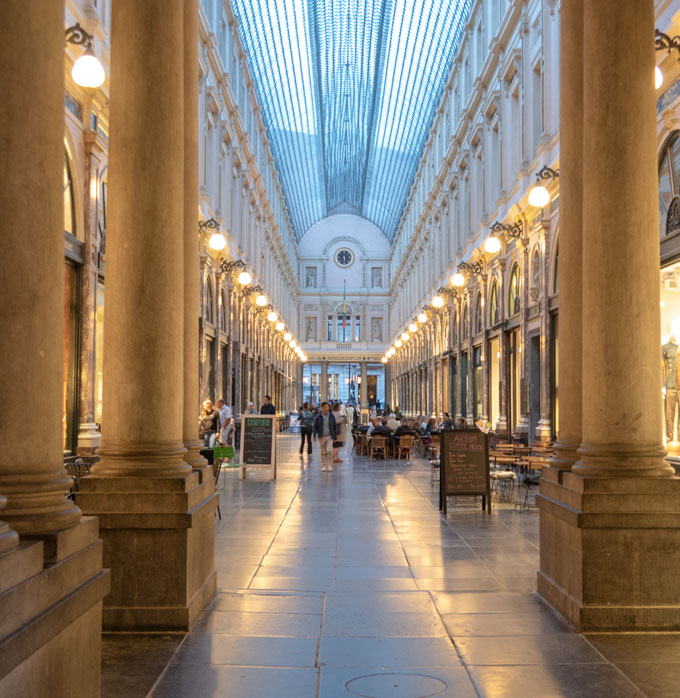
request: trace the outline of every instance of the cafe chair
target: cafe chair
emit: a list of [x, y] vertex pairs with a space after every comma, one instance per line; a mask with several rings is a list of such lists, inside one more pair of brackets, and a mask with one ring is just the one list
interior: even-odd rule
[[440, 474], [441, 470], [440, 463], [440, 459], [431, 459], [430, 462], [431, 471], [430, 469], [430, 481], [429, 483], [432, 488], [434, 485], [439, 483], [440, 479]]
[[403, 456], [410, 460], [414, 441], [414, 436], [410, 435], [404, 435], [395, 439], [395, 455], [399, 460]]
[[374, 459], [380, 457], [386, 460], [387, 458], [387, 438], [384, 436], [372, 436], [370, 440], [370, 457]]
[[359, 451], [360, 455], [369, 456], [369, 442], [367, 434], [364, 433], [360, 435], [360, 447]]
[[[541, 475], [540, 472], [526, 472], [528, 473], [521, 474], [518, 479], [517, 496], [515, 504], [515, 509], [517, 509], [521, 512], [529, 511], [530, 507], [529, 502], [529, 492], [532, 487], [538, 489]], [[521, 501], [522, 488], [524, 488], [524, 499]]]

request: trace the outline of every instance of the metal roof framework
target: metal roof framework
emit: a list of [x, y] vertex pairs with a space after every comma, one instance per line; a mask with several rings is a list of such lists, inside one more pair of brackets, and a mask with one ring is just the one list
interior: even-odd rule
[[311, 226], [339, 206], [349, 207], [378, 226], [393, 241], [445, 85], [470, 12], [471, 0], [233, 0], [237, 21], [297, 241]]

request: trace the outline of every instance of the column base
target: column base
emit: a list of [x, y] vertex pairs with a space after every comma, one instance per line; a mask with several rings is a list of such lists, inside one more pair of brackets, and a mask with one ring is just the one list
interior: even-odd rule
[[104, 562], [112, 571], [112, 591], [104, 603], [103, 629], [122, 631], [142, 630], [151, 631], [189, 630], [214, 596], [216, 589], [216, 576], [214, 568], [214, 512], [218, 502], [212, 478], [200, 480], [198, 471], [187, 477], [164, 478], [103, 477], [92, 475], [82, 479], [77, 500], [84, 512], [97, 512], [104, 544]]
[[77, 439], [76, 455], [93, 455], [98, 447], [101, 445], [102, 435], [96, 423], [81, 423]]
[[508, 434], [508, 430], [507, 419], [503, 416], [498, 419], [494, 429], [494, 433], [499, 436], [507, 438]]
[[535, 430], [534, 436], [537, 440], [544, 441], [549, 441], [552, 436], [552, 427], [551, 423], [549, 419], [540, 419]]
[[0, 696], [49, 696], [53, 698], [69, 698], [73, 696], [90, 696], [97, 698], [100, 694], [102, 600], [110, 589], [110, 572], [102, 568], [102, 541], [98, 538], [97, 521], [93, 518], [83, 518], [79, 524], [58, 534], [41, 536], [41, 540], [22, 540], [16, 550], [0, 558]]
[[555, 608], [579, 631], [678, 631], [680, 627], [680, 554], [680, 478], [585, 478], [574, 473], [545, 467], [536, 501], [540, 511], [541, 559], [537, 582], [538, 593]]

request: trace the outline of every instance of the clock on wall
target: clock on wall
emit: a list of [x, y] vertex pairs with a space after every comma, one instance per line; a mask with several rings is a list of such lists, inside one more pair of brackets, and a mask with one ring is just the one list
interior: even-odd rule
[[343, 248], [336, 253], [335, 258], [337, 264], [342, 267], [347, 267], [351, 265], [353, 261], [353, 253], [349, 250]]

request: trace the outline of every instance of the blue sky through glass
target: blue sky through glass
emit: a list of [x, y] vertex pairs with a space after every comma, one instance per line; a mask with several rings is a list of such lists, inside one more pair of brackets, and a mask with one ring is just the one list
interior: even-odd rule
[[348, 206], [378, 225], [391, 241], [394, 237], [470, 8], [471, 0], [234, 0], [238, 23], [296, 237], [339, 205]]

